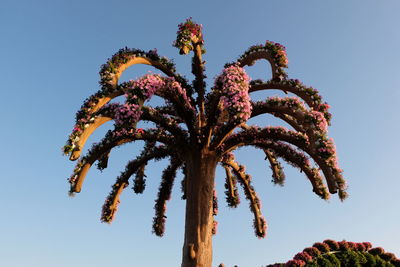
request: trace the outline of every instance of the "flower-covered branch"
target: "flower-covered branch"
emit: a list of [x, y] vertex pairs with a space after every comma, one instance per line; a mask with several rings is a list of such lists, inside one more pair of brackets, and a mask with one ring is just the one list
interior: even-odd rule
[[297, 79], [284, 79], [286, 80], [278, 81], [270, 80], [265, 82], [261, 80], [254, 80], [250, 81], [249, 93], [261, 90], [276, 90], [276, 89], [284, 91], [285, 93], [289, 92], [295, 94], [307, 103], [307, 105], [315, 111], [323, 112], [325, 118], [329, 124], [330, 123], [331, 115], [328, 110], [329, 110], [329, 104], [322, 102], [322, 98], [317, 90], [312, 87], [307, 87]]
[[257, 237], [264, 237], [266, 234], [267, 225], [265, 220], [261, 214], [261, 204], [259, 199], [251, 183], [251, 176], [245, 173], [245, 167], [236, 163], [233, 154], [227, 153], [222, 160], [220, 164], [230, 167], [236, 177], [243, 188], [245, 194], [250, 203], [250, 208], [253, 213], [254, 217], [254, 223], [255, 233]]
[[100, 72], [100, 84], [103, 91], [114, 90], [118, 85], [118, 81], [122, 73], [129, 67], [138, 64], [143, 64], [150, 65], [163, 72], [168, 76], [172, 77], [182, 85], [188, 92], [190, 97], [192, 93], [192, 89], [185, 78], [175, 73], [175, 65], [172, 61], [165, 57], [160, 57], [158, 54], [156, 49], [146, 52], [142, 50], [136, 49], [131, 49], [126, 47], [121, 49], [109, 59], [108, 59], [106, 64], [102, 65]]
[[96, 117], [92, 115], [95, 113], [112, 99], [119, 96], [123, 94], [123, 90], [117, 90], [114, 92], [108, 94], [104, 94], [101, 90], [87, 99], [76, 114], [76, 122], [73, 128], [73, 130], [68, 139], [65, 146], [63, 148], [63, 153], [67, 155], [71, 154], [70, 160], [75, 160], [79, 158], [81, 151], [86, 140], [94, 130], [107, 121], [107, 119], [103, 117], [96, 120]]
[[[87, 139], [92, 133], [95, 130], [104, 123], [110, 119], [106, 116], [99, 116], [104, 112], [109, 112], [108, 116], [112, 116], [115, 120], [117, 127], [133, 127], [139, 119], [142, 113], [142, 106], [145, 101], [150, 99], [155, 94], [164, 98], [175, 106], [179, 114], [183, 115], [187, 125], [192, 129], [194, 117], [194, 108], [189, 97], [187, 96], [186, 91], [174, 78], [169, 77], [165, 78], [158, 75], [145, 75], [137, 80], [128, 82], [121, 85], [117, 91], [110, 95], [105, 97], [100, 94], [85, 102], [77, 116], [77, 122], [72, 133], [68, 139], [67, 144], [64, 148], [64, 153], [68, 154], [72, 152], [71, 159], [77, 159]], [[121, 105], [113, 104], [105, 106], [106, 103], [116, 96], [122, 95], [124, 91], [127, 98], [126, 104]], [[100, 114], [97, 112], [101, 107], [103, 110]]]
[[[329, 199], [329, 194], [318, 169], [313, 167], [308, 157], [303, 153], [295, 149], [291, 146], [287, 144], [282, 142], [278, 142], [262, 141], [261, 142], [255, 141], [254, 146], [261, 149], [266, 152], [267, 158], [272, 151], [274, 157], [279, 157], [292, 166], [297, 168], [304, 172], [307, 177], [310, 181], [312, 185], [314, 192], [323, 199]], [[274, 183], [284, 182], [281, 179], [276, 182], [274, 176]], [[272, 162], [270, 166], [273, 166]]]
[[287, 68], [288, 64], [288, 61], [285, 47], [278, 43], [275, 43], [270, 41], [266, 41], [265, 45], [256, 45], [252, 46], [240, 56], [237, 62], [241, 67], [248, 66], [252, 66], [257, 60], [264, 59], [268, 60], [271, 66], [272, 70], [272, 80], [279, 81], [285, 79], [287, 75], [283, 68]]
[[223, 165], [224, 169], [225, 169], [226, 177], [225, 187], [226, 191], [225, 190], [226, 199], [228, 206], [232, 208], [236, 208], [239, 205], [240, 201], [237, 188], [237, 181], [236, 177], [232, 174], [231, 169], [232, 168], [227, 165]]
[[104, 222], [111, 223], [118, 208], [119, 198], [124, 188], [128, 186], [131, 175], [137, 171], [150, 160], [154, 159], [159, 160], [165, 157], [170, 153], [167, 147], [161, 146], [156, 147], [152, 146], [146, 146], [143, 150], [141, 154], [134, 160], [129, 162], [126, 167], [124, 172], [118, 177], [115, 183], [112, 187], [112, 189], [103, 206], [102, 210], [101, 221]]
[[[195, 49], [195, 45], [200, 43], [201, 47], [204, 43], [202, 32], [202, 25], [196, 23], [189, 17], [185, 22], [178, 25], [177, 37], [173, 44], [173, 46], [179, 49], [181, 54], [187, 54]], [[204, 54], [206, 50], [202, 49], [202, 54]]]
[[[218, 147], [235, 128], [242, 123], [247, 121], [250, 117], [252, 110], [250, 98], [248, 94], [249, 84], [249, 78], [244, 69], [237, 65], [231, 65], [223, 70], [221, 74], [216, 78], [211, 97], [217, 98], [218, 102], [214, 101], [210, 101], [209, 104], [214, 105], [219, 105], [216, 107], [209, 107], [208, 110], [218, 109], [219, 113], [211, 112], [218, 116], [218, 121], [214, 120], [213, 123], [218, 122], [218, 127], [211, 145], [213, 149]], [[215, 125], [210, 125], [211, 127]]]
[[266, 159], [268, 159], [272, 173], [273, 182], [276, 184], [281, 185], [283, 185], [285, 180], [285, 175], [283, 171], [283, 168], [280, 163], [277, 159], [277, 157], [274, 151], [274, 150], [266, 148], [265, 150], [264, 148], [264, 152], [266, 156], [265, 160]]
[[224, 151], [229, 152], [239, 147], [247, 145], [251, 145], [256, 142], [272, 142], [282, 141], [293, 145], [299, 148], [309, 154], [322, 170], [327, 181], [330, 193], [336, 193], [339, 188], [339, 197], [343, 199], [347, 196], [346, 191], [346, 184], [341, 174], [342, 170], [338, 167], [337, 162], [335, 148], [330, 140], [324, 135], [320, 135], [316, 143], [310, 143], [308, 137], [302, 133], [291, 131], [282, 127], [267, 127], [263, 128], [257, 127], [250, 127], [230, 136], [225, 142]]
[[155, 215], [153, 219], [153, 232], [158, 236], [163, 236], [165, 229], [165, 224], [166, 218], [165, 214], [166, 210], [166, 203], [171, 197], [171, 193], [177, 169], [182, 165], [182, 161], [177, 157], [174, 154], [171, 158], [171, 162], [169, 166], [163, 172], [161, 180], [161, 184], [159, 188], [158, 197], [154, 207], [155, 211]]
[[101, 158], [105, 153], [109, 153], [112, 149], [123, 144], [131, 142], [138, 140], [144, 140], [160, 142], [169, 145], [173, 144], [173, 138], [167, 134], [166, 134], [164, 130], [155, 129], [139, 130], [131, 129], [129, 130], [124, 128], [122, 129], [116, 129], [112, 131], [108, 131], [105, 137], [99, 143], [95, 143], [85, 156], [80, 159], [77, 164], [75, 168], [73, 173], [69, 179], [71, 186], [70, 193], [78, 193], [81, 191], [81, 187], [88, 171], [95, 161]]

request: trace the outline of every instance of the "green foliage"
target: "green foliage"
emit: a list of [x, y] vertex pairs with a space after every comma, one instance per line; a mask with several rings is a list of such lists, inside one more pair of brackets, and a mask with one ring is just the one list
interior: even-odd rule
[[346, 250], [348, 251], [333, 252], [320, 255], [311, 262], [306, 264], [305, 267], [317, 267], [321, 266], [326, 267], [361, 267], [365, 266], [378, 267], [392, 267], [396, 266], [389, 262], [384, 260], [377, 255], [373, 255], [367, 252], [363, 252], [350, 250]]
[[286, 263], [279, 263], [267, 265], [266, 267], [347, 267], [400, 267], [400, 260], [392, 253], [385, 252], [384, 248], [378, 247], [373, 248], [370, 242], [358, 243], [344, 241], [338, 242], [331, 240], [324, 240], [326, 241], [316, 243], [311, 247], [306, 248], [301, 252], [295, 255], [294, 258]]

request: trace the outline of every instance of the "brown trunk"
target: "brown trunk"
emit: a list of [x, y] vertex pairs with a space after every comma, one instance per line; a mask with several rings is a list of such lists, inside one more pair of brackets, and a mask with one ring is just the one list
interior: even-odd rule
[[213, 207], [212, 203], [215, 171], [217, 163], [217, 159], [214, 154], [204, 151], [197, 151], [192, 155], [190, 155], [187, 161], [186, 173], [186, 208], [185, 231], [182, 262], [182, 267], [212, 267], [212, 238], [213, 218], [212, 211]]

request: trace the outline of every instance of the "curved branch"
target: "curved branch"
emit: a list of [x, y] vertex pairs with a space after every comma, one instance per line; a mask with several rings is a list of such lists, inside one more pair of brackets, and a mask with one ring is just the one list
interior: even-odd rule
[[[94, 121], [93, 114], [95, 113], [112, 99], [121, 95], [125, 92], [119, 87], [118, 90], [106, 93], [99, 91], [95, 94], [91, 96], [85, 101], [76, 115], [76, 122], [73, 130], [68, 139], [66, 144], [63, 149], [65, 154], [71, 154], [70, 160], [76, 160], [79, 156], [80, 151], [82, 147], [82, 142], [79, 142], [83, 133], [85, 132], [89, 133], [83, 137], [84, 141], [92, 133], [88, 131], [92, 131], [99, 127], [89, 127]], [[104, 124], [104, 121], [99, 123]]]
[[175, 73], [175, 67], [172, 61], [170, 61], [165, 57], [160, 57], [155, 49], [148, 52], [136, 49], [123, 48], [111, 57], [106, 64], [102, 65], [100, 72], [101, 79], [100, 83], [105, 91], [111, 90], [115, 89], [118, 85], [118, 81], [121, 75], [127, 68], [137, 64], [143, 64], [152, 66], [166, 74], [167, 76], [172, 77], [184, 86], [188, 92], [191, 99], [192, 89], [184, 78], [178, 74]]
[[107, 151], [109, 152], [106, 152], [98, 159], [97, 164], [97, 169], [101, 171], [102, 171], [108, 167], [108, 162], [110, 154], [111, 151]]
[[160, 142], [169, 145], [174, 145], [172, 136], [167, 135], [161, 130], [145, 130], [134, 132], [120, 131], [116, 129], [116, 130], [108, 132], [101, 142], [94, 145], [87, 154], [79, 160], [69, 181], [71, 185], [70, 193], [80, 193], [82, 185], [88, 171], [95, 161], [99, 160], [105, 153], [108, 153], [114, 148], [121, 145], [138, 140], [144, 140]]
[[290, 79], [286, 80], [278, 81], [270, 80], [265, 82], [261, 80], [254, 80], [250, 82], [250, 86], [249, 93], [254, 92], [261, 90], [279, 89], [285, 92], [285, 93], [289, 92], [294, 94], [301, 98], [310, 107], [314, 110], [317, 111], [323, 112], [328, 124], [332, 115], [328, 112], [329, 106], [328, 104], [322, 102], [322, 97], [317, 90], [312, 87], [308, 87], [303, 84], [297, 79]]
[[84, 129], [77, 142], [76, 141], [76, 146], [72, 152], [70, 156], [70, 160], [76, 160], [80, 157], [81, 153], [82, 150], [87, 140], [96, 129], [105, 123], [111, 120], [112, 120], [112, 117], [99, 116], [94, 118], [93, 122], [87, 126], [88, 127]]
[[314, 192], [319, 196], [324, 199], [329, 199], [329, 194], [326, 187], [323, 182], [322, 178], [317, 168], [313, 168], [307, 156], [300, 152], [295, 149], [291, 146], [281, 142], [255, 142], [253, 145], [258, 148], [262, 149], [264, 152], [268, 153], [273, 152], [275, 157], [279, 157], [283, 159], [288, 163], [294, 167], [299, 168], [303, 172], [304, 172], [311, 183], [313, 188], [313, 192]]
[[[253, 118], [260, 115], [269, 113], [277, 117], [279, 117], [289, 124], [295, 129], [301, 132], [304, 132], [303, 127], [305, 126], [309, 128], [309, 132], [315, 130], [310, 128], [310, 124], [305, 123], [308, 112], [307, 110], [297, 98], [291, 98], [269, 97], [265, 102], [259, 101], [255, 103], [251, 101], [252, 108], [252, 112], [250, 118]], [[238, 124], [231, 124], [225, 124], [220, 127], [216, 133], [214, 139], [211, 144], [212, 149], [218, 148], [232, 133]], [[300, 121], [303, 124], [299, 124]], [[312, 132], [310, 136], [313, 136]]]
[[[81, 133], [78, 140], [75, 144], [75, 148], [70, 156], [70, 160], [74, 160], [78, 159], [85, 144], [87, 140], [96, 129], [106, 122], [111, 120], [115, 120], [117, 109], [123, 106], [120, 104], [115, 103], [104, 106], [93, 115], [90, 124], [87, 124], [84, 129]], [[160, 126], [164, 128], [172, 134], [180, 139], [180, 140], [185, 141], [187, 138], [187, 133], [182, 129], [178, 126], [178, 122], [171, 118], [164, 116], [164, 114], [157, 109], [159, 108], [153, 108], [145, 106], [141, 106], [141, 111], [142, 113], [140, 119], [151, 121]], [[135, 128], [135, 125], [130, 125], [130, 127]]]
[[247, 66], [251, 66], [257, 61], [261, 59], [266, 59], [270, 64], [272, 71], [272, 79], [279, 81], [287, 77], [287, 75], [283, 68], [286, 68], [288, 63], [285, 49], [282, 45], [268, 41], [267, 41], [265, 45], [256, 45], [249, 48], [237, 61], [241, 67]]
[[262, 128], [253, 126], [243, 130], [240, 132], [232, 135], [228, 137], [224, 144], [224, 152], [230, 152], [238, 147], [248, 145], [252, 143], [256, 140], [267, 140], [282, 141], [290, 143], [298, 147], [307, 149], [307, 145], [310, 145], [308, 138], [305, 134], [298, 132], [289, 130], [283, 127], [271, 127], [273, 126]]
[[235, 175], [242, 186], [244, 190], [246, 197], [250, 202], [250, 208], [253, 213], [254, 217], [254, 222], [255, 232], [256, 236], [260, 237], [264, 237], [266, 233], [266, 223], [264, 219], [261, 214], [261, 206], [260, 201], [252, 185], [250, 184], [251, 178], [249, 175], [244, 172], [244, 167], [238, 164], [232, 159], [224, 158], [221, 163], [229, 167], [233, 170], [234, 175]]
[[133, 189], [136, 194], [142, 194], [146, 186], [146, 181], [145, 177], [147, 177], [145, 174], [145, 168], [147, 164], [147, 162], [139, 166], [136, 171], [136, 176], [134, 180], [134, 184]]
[[[256, 141], [261, 142], [273, 143], [279, 141], [287, 142], [299, 148], [312, 157], [322, 170], [327, 181], [330, 193], [336, 193], [339, 188], [339, 196], [342, 200], [345, 196], [345, 183], [341, 174], [341, 170], [330, 163], [331, 160], [335, 161], [334, 155], [329, 161], [326, 159], [322, 158], [322, 154], [317, 153], [318, 148], [317, 148], [315, 143], [310, 143], [308, 139], [304, 134], [288, 130], [281, 127], [267, 127], [263, 129], [256, 127], [249, 127], [249, 129], [245, 130], [230, 137], [226, 140], [224, 148], [225, 152], [229, 152], [241, 146], [250, 145]], [[322, 142], [325, 139], [319, 139], [318, 142]], [[319, 138], [325, 138], [323, 135]]]
[[280, 163], [277, 159], [277, 157], [274, 151], [270, 149], [264, 149], [264, 154], [265, 152], [266, 158], [270, 163], [270, 165], [272, 172], [273, 181], [274, 183], [282, 186], [284, 183], [285, 179], [285, 175], [283, 171], [283, 168]]
[[161, 159], [167, 156], [169, 153], [168, 149], [161, 147], [152, 147], [150, 148], [146, 146], [140, 155], [134, 160], [129, 162], [126, 167], [125, 171], [118, 177], [115, 183], [112, 187], [112, 190], [106, 200], [103, 206], [102, 210], [101, 221], [104, 222], [111, 223], [113, 219], [118, 208], [119, 200], [120, 196], [122, 192], [129, 184], [129, 179], [134, 172], [140, 168], [143, 164], [147, 164], [148, 161], [155, 159]]
[[171, 193], [177, 169], [182, 165], [182, 161], [177, 158], [176, 156], [172, 156], [170, 164], [164, 171], [162, 175], [162, 179], [161, 184], [159, 188], [158, 197], [156, 203], [154, 207], [155, 211], [155, 215], [153, 219], [153, 232], [158, 236], [163, 236], [165, 229], [165, 224], [166, 218], [165, 214], [166, 210], [166, 203], [171, 197]]
[[280, 77], [279, 72], [279, 67], [276, 66], [274, 61], [272, 57], [268, 51], [257, 51], [250, 53], [242, 58], [243, 59], [238, 60], [241, 67], [254, 65], [255, 61], [257, 61], [263, 59], [267, 60], [270, 64], [272, 73], [273, 79], [276, 79]]
[[240, 200], [237, 189], [237, 179], [232, 175], [230, 166], [224, 165], [223, 166], [224, 170], [225, 168], [226, 178], [225, 187], [226, 191], [225, 192], [226, 196], [226, 200], [228, 204], [228, 206], [232, 208], [236, 208], [239, 204]]
[[158, 126], [160, 126], [169, 132], [177, 138], [177, 139], [183, 141], [180, 143], [187, 143], [186, 141], [188, 137], [187, 132], [185, 131], [180, 127], [179, 127], [178, 123], [175, 119], [166, 116], [156, 108], [154, 108], [143, 106], [142, 109], [143, 112], [141, 116], [141, 119], [153, 122]]

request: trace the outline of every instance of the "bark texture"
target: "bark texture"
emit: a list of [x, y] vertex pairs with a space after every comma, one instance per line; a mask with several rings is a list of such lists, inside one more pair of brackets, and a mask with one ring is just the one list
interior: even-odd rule
[[212, 239], [213, 217], [212, 211], [213, 207], [212, 203], [215, 171], [218, 160], [214, 154], [208, 151], [203, 150], [197, 151], [190, 155], [187, 162], [186, 185], [186, 207], [185, 230], [184, 243], [183, 250], [182, 267], [212, 267]]

